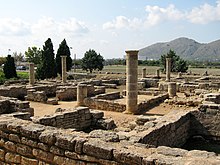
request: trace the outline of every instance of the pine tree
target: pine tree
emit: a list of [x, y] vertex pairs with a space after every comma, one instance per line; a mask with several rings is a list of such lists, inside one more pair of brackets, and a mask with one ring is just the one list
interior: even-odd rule
[[14, 58], [10, 56], [12, 55], [9, 55], [6, 57], [6, 61], [4, 65], [3, 69], [5, 76], [7, 79], [15, 77], [16, 78], [17, 76], [16, 69], [14, 61]]
[[104, 65], [104, 59], [101, 55], [96, 53], [95, 50], [91, 49], [89, 51], [85, 51], [87, 52], [85, 53], [81, 63], [82, 67], [83, 70], [90, 71], [91, 74], [93, 72], [91, 71], [98, 69], [99, 71], [103, 69]]
[[44, 47], [43, 45], [42, 56], [42, 60], [40, 64], [39, 63], [38, 68], [36, 72], [37, 76], [37, 78], [41, 79], [50, 78], [55, 78], [57, 76], [56, 71], [54, 55], [53, 45], [51, 40], [49, 37], [47, 41], [46, 40]]
[[57, 74], [58, 72], [61, 76], [62, 72], [61, 56], [66, 56], [67, 70], [68, 71], [71, 69], [72, 65], [72, 60], [70, 54], [70, 50], [67, 44], [65, 39], [64, 39], [59, 46], [56, 56], [56, 68]]

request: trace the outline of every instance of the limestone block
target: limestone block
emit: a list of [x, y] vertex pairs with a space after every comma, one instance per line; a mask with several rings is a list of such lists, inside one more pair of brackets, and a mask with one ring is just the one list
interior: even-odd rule
[[9, 141], [5, 142], [5, 143], [4, 147], [9, 151], [15, 152], [16, 151], [16, 147], [15, 143], [11, 142], [12, 141]]
[[78, 162], [78, 161], [68, 158], [59, 156], [55, 156], [54, 159], [54, 163], [61, 165], [71, 165], [80, 164], [76, 162]]
[[38, 149], [33, 149], [33, 154], [37, 159], [42, 160], [49, 163], [52, 163], [54, 158], [54, 154], [50, 153], [51, 152], [46, 152], [42, 150]]
[[136, 165], [142, 164], [142, 160], [143, 158], [139, 155], [137, 155], [139, 154], [131, 151], [132, 150], [120, 149], [122, 150], [117, 149], [113, 151], [114, 157], [114, 159], [118, 162], [125, 164], [138, 164]]
[[83, 144], [88, 141], [87, 139], [79, 137], [75, 137], [77, 138], [74, 138], [75, 144], [75, 152], [79, 154], [82, 154], [83, 150]]
[[90, 114], [91, 113], [93, 118], [96, 119], [100, 119], [104, 117], [104, 112], [99, 111], [95, 110], [90, 110]]
[[33, 157], [32, 152], [32, 148], [28, 146], [21, 144], [17, 144], [16, 147], [16, 152], [21, 155], [29, 157]]
[[5, 159], [5, 151], [2, 149], [0, 149], [0, 161], [4, 161]]
[[49, 146], [44, 144], [45, 143], [38, 143], [38, 148], [44, 150], [45, 151], [49, 151]]
[[75, 142], [74, 139], [76, 136], [77, 135], [69, 134], [61, 134], [56, 136], [56, 141], [55, 145], [58, 147], [63, 148], [61, 149], [66, 149], [70, 151], [74, 151], [75, 146]]
[[60, 148], [55, 146], [51, 146], [50, 148], [50, 152], [56, 155], [64, 156], [65, 153], [64, 150]]
[[21, 159], [21, 164], [24, 165], [38, 165], [38, 160], [34, 159], [32, 159], [25, 157], [22, 156]]
[[113, 158], [113, 147], [102, 141], [98, 140], [97, 140], [93, 139], [95, 140], [90, 140], [87, 142], [83, 144], [83, 153], [87, 154], [88, 155], [93, 156], [97, 158], [105, 159], [110, 160]]
[[21, 156], [17, 154], [11, 153], [7, 152], [9, 153], [6, 153], [5, 157], [5, 161], [9, 163], [13, 163], [20, 164], [21, 162]]
[[37, 148], [38, 147], [37, 142], [27, 138], [26, 137], [22, 137], [21, 139], [21, 143], [27, 145], [31, 147]]
[[45, 130], [45, 126], [37, 124], [35, 124], [31, 123], [31, 124], [24, 126], [21, 127], [20, 131], [22, 135], [30, 138], [37, 139], [38, 139], [42, 131], [43, 132]]
[[107, 131], [103, 130], [94, 130], [93, 132], [92, 130], [89, 134], [90, 137], [95, 138], [99, 138], [104, 141], [107, 142], [119, 142], [119, 135], [118, 135], [114, 132]]
[[53, 129], [45, 129], [47, 130], [43, 131], [39, 137], [39, 140], [42, 142], [52, 146], [53, 145], [54, 145], [56, 141], [56, 136], [55, 138], [56, 131]]

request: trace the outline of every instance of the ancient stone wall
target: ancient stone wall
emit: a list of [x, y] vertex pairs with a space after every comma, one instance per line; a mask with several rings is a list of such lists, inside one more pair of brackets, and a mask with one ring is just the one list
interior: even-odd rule
[[143, 78], [139, 81], [142, 82], [146, 83], [145, 84], [145, 88], [154, 87], [158, 87], [158, 84], [159, 80], [157, 79], [147, 78]]
[[54, 97], [56, 95], [57, 85], [55, 84], [50, 84], [44, 85], [38, 84], [40, 85], [36, 85], [32, 87], [27, 87], [27, 90], [29, 90], [33, 89], [37, 91], [44, 91], [47, 97]]
[[[32, 122], [11, 117], [0, 117], [0, 163], [15, 164], [40, 165], [44, 164], [59, 165], [63, 164], [70, 165], [82, 164], [87, 165], [97, 164], [102, 165], [131, 165], [168, 164], [220, 164], [218, 157], [215, 153], [195, 150], [191, 151], [180, 149], [161, 146], [157, 148], [150, 148], [146, 145], [129, 143], [122, 143], [118, 141], [109, 141], [81, 132], [74, 131], [70, 129], [59, 129], [54, 127], [39, 125]], [[108, 136], [107, 131], [105, 136]]]
[[28, 101], [32, 101], [46, 103], [48, 99], [48, 98], [45, 92], [43, 91], [37, 91], [34, 89], [29, 90], [27, 92], [27, 96], [25, 96], [25, 99]]
[[196, 111], [192, 113], [191, 126], [192, 124], [191, 132], [191, 136], [198, 135], [200, 135], [204, 137], [209, 140], [214, 140], [212, 141], [220, 142], [220, 125], [219, 127], [220, 119], [220, 93], [210, 93], [204, 95], [204, 101], [199, 107], [199, 111]]
[[89, 97], [85, 99], [84, 100], [85, 106], [86, 106], [92, 109], [98, 109], [108, 111], [120, 112], [124, 112], [126, 109], [126, 105], [124, 104], [120, 104], [116, 102], [108, 100], [96, 99], [93, 97]]
[[155, 96], [150, 99], [145, 101], [138, 104], [138, 110], [140, 111], [144, 111], [148, 110], [148, 109], [158, 105], [159, 104], [163, 102], [168, 98], [169, 98], [169, 96], [166, 92], [166, 94], [162, 94]]
[[47, 126], [51, 126], [59, 128], [65, 128], [63, 129], [71, 128], [77, 130], [83, 130], [87, 129], [91, 127], [98, 127], [97, 124], [98, 120], [103, 118], [104, 114], [103, 112], [90, 110], [89, 109], [88, 107], [76, 107], [78, 108], [66, 110], [62, 109], [58, 112], [52, 115], [36, 118], [33, 120], [36, 124], [37, 123]]
[[[138, 142], [155, 146], [163, 146], [180, 147], [184, 144], [189, 137], [190, 135], [190, 111], [181, 111], [175, 110], [177, 111], [173, 111], [166, 115], [153, 121], [147, 123], [143, 126], [140, 128], [145, 131], [136, 134], [137, 139], [139, 139]], [[136, 130], [138, 131], [138, 127]]]
[[28, 95], [27, 94], [26, 86], [22, 86], [20, 85], [18, 86], [11, 86], [1, 87], [0, 90], [0, 96], [11, 97], [22, 99], [26, 96], [24, 95]]
[[30, 113], [31, 116], [35, 115], [34, 114], [34, 109], [30, 107], [30, 105], [28, 101], [22, 101], [15, 99], [17, 98], [12, 98], [0, 96], [0, 114], [6, 114], [16, 112], [26, 112]]
[[120, 93], [121, 92], [112, 92], [108, 93], [102, 94], [96, 96], [95, 98], [98, 99], [111, 100], [120, 99], [121, 98]]

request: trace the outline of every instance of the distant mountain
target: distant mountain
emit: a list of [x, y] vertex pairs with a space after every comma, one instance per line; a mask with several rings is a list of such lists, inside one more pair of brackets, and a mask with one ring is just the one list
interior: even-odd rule
[[185, 38], [184, 37], [169, 41], [171, 42], [157, 43], [149, 46], [139, 50], [139, 59], [141, 60], [152, 59], [156, 59], [154, 60], [160, 59], [161, 55], [166, 54], [170, 49], [175, 51], [177, 55], [178, 55], [182, 58], [188, 60], [206, 60], [213, 61], [220, 60], [220, 40], [215, 41], [207, 44], [203, 44], [191, 39]]

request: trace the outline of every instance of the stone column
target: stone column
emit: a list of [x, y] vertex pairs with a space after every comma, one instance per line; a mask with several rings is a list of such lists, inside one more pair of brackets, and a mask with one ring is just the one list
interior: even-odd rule
[[34, 85], [35, 81], [35, 77], [34, 68], [34, 63], [29, 63], [29, 85], [32, 85], [30, 86]]
[[182, 77], [182, 73], [180, 72], [178, 72], [177, 79], [181, 79]]
[[87, 96], [87, 85], [85, 84], [78, 84], [77, 89], [77, 105], [80, 106], [84, 106], [84, 100]]
[[61, 56], [62, 72], [62, 83], [66, 83], [67, 79], [66, 66], [66, 56]]
[[157, 69], [156, 72], [156, 78], [160, 78], [160, 69]]
[[172, 82], [168, 83], [168, 91], [169, 97], [173, 97], [176, 96], [176, 83], [175, 82]]
[[170, 82], [170, 78], [171, 68], [171, 58], [166, 58], [166, 80], [164, 81]]
[[146, 68], [143, 68], [142, 71], [142, 78], [145, 78], [146, 76]]
[[126, 109], [125, 113], [139, 114], [138, 113], [138, 107], [137, 103], [138, 95], [137, 87], [138, 73], [138, 52], [139, 51], [135, 50], [124, 51], [126, 52], [126, 88], [126, 98], [127, 96], [126, 103]]

